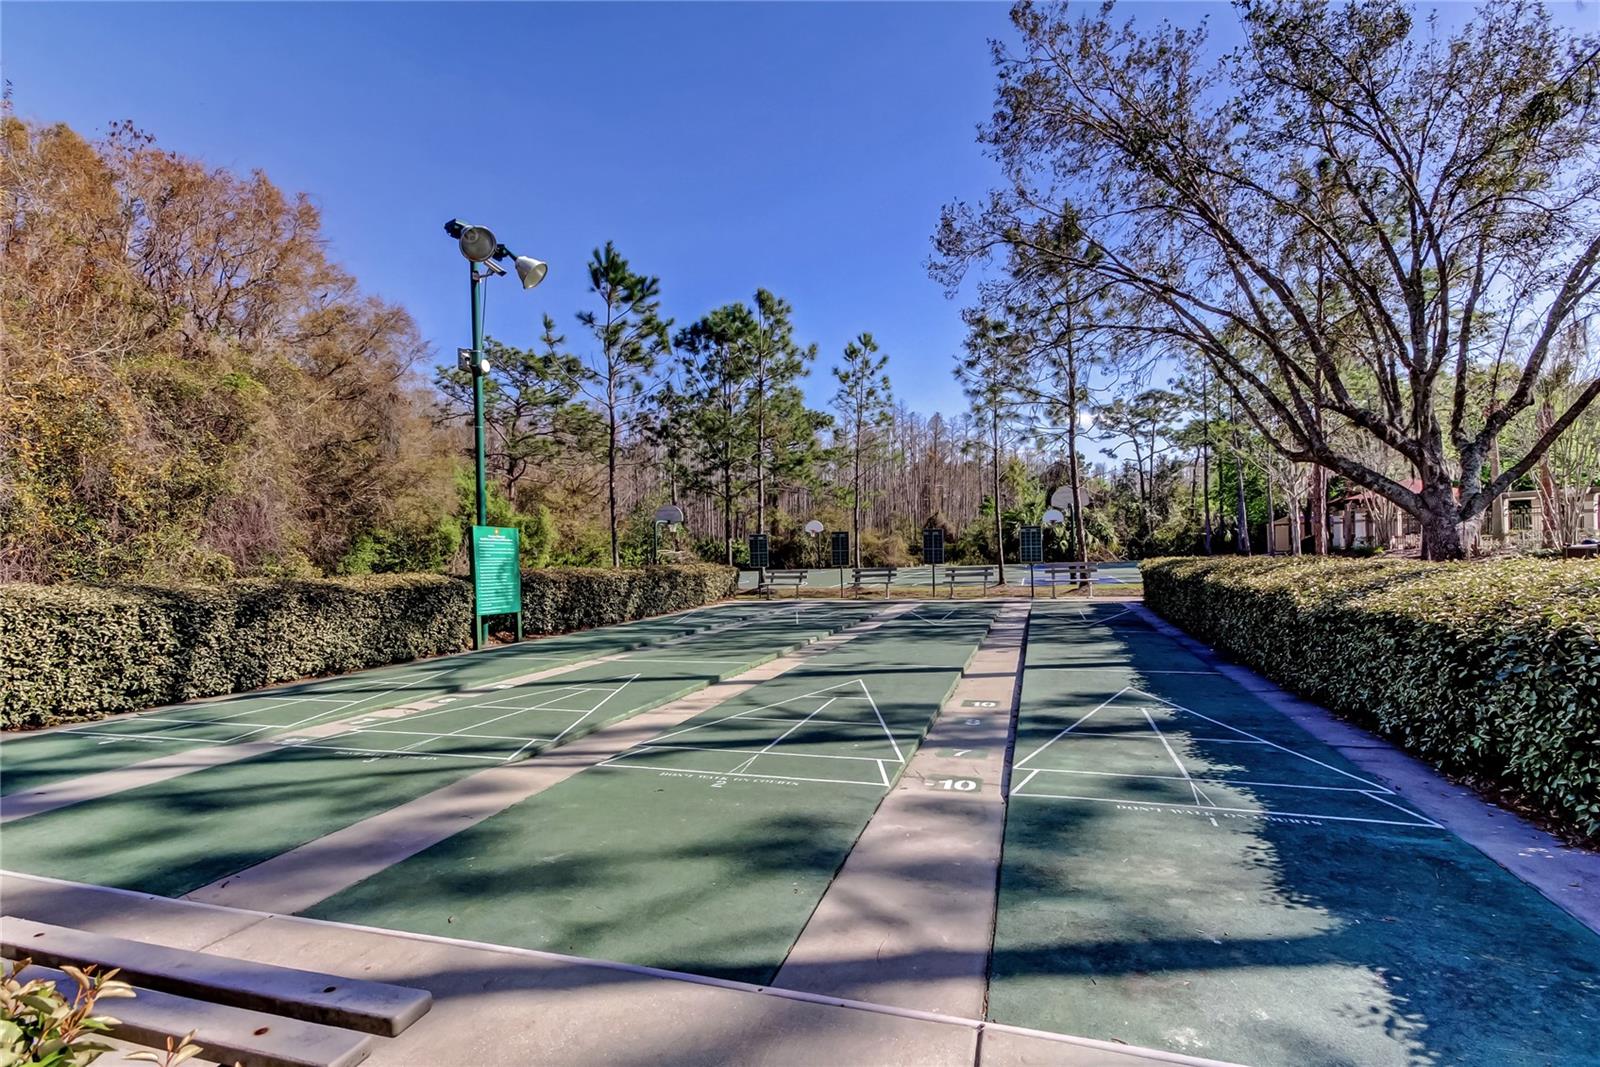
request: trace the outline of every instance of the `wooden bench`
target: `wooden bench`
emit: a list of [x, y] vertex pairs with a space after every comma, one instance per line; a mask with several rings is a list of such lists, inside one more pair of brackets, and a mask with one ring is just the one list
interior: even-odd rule
[[1066, 562], [1035, 565], [1032, 573], [1033, 583], [1038, 584], [1042, 574], [1051, 588], [1051, 595], [1054, 599], [1057, 584], [1083, 585], [1087, 587], [1088, 595], [1092, 596], [1093, 584], [1097, 568], [1095, 563]]
[[786, 587], [792, 587], [797, 598], [801, 586], [807, 583], [808, 572], [802, 569], [775, 569], [764, 571], [757, 588], [757, 593], [765, 593], [770, 599], [775, 589]]
[[889, 596], [889, 589], [897, 574], [897, 568], [890, 566], [882, 567], [861, 567], [853, 568], [853, 589], [858, 595], [868, 585], [882, 584], [885, 598]]
[[982, 584], [985, 594], [989, 585], [994, 584], [996, 567], [991, 566], [953, 566], [946, 568], [943, 578], [949, 588], [950, 598], [954, 599], [956, 585]]

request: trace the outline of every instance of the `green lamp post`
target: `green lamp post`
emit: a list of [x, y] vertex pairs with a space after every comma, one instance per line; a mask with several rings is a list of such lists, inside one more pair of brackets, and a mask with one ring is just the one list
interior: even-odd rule
[[[482, 285], [490, 277], [508, 273], [498, 262], [510, 258], [524, 289], [532, 289], [545, 279], [548, 264], [530, 257], [513, 255], [486, 227], [470, 225], [454, 218], [444, 225], [446, 233], [457, 240], [460, 251], [469, 262], [472, 344], [470, 349], [458, 349], [458, 366], [472, 374], [474, 419], [476, 493], [476, 526], [487, 527], [487, 515], [484, 404], [484, 378], [490, 368], [484, 352], [484, 302]], [[485, 638], [483, 618], [475, 613], [473, 632], [473, 648], [481, 647]], [[475, 579], [478, 564], [474, 555]]]

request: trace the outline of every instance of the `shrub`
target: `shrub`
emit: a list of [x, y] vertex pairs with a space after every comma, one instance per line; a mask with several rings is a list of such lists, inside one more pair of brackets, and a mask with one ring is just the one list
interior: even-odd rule
[[0, 727], [41, 726], [249, 689], [305, 676], [345, 672], [459, 649], [470, 639], [470, 586], [442, 575], [389, 575], [327, 580], [246, 580], [214, 586], [168, 587], [149, 586], [11, 585], [0, 587]]
[[1145, 600], [1154, 611], [1286, 687], [1381, 732], [1446, 771], [1507, 787], [1585, 837], [1600, 838], [1600, 562], [1525, 560], [1445, 564], [1398, 560], [1300, 557], [1295, 559], [1158, 559], [1142, 564]]
[[[245, 580], [211, 587], [0, 585], [0, 728], [36, 727], [250, 689], [303, 677], [346, 672], [462, 650], [471, 640], [471, 585], [442, 575], [411, 574], [300, 581]], [[627, 570], [564, 568], [524, 572], [524, 624], [527, 633], [562, 632], [698, 606], [732, 593], [735, 573], [731, 568], [695, 564]]]
[[699, 606], [736, 593], [737, 570], [716, 564], [688, 564], [619, 569], [571, 567], [558, 567], [525, 572], [523, 579], [524, 631], [554, 633], [605, 625]]
[[0, 1063], [49, 1067], [85, 1067], [113, 1048], [97, 1038], [118, 1023], [112, 1016], [94, 1014], [98, 1001], [136, 996], [131, 986], [116, 979], [117, 969], [98, 975], [93, 968], [80, 969], [70, 966], [61, 968], [78, 986], [71, 1001], [58, 989], [56, 981], [47, 979], [24, 980], [20, 976], [32, 963], [26, 957], [10, 964], [0, 984]]

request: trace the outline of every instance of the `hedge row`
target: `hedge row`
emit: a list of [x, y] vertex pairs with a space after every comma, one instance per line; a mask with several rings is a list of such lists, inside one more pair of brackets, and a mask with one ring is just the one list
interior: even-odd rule
[[559, 567], [525, 572], [523, 579], [523, 608], [525, 632], [554, 633], [605, 625], [696, 607], [737, 593], [737, 569], [715, 564], [685, 564], [626, 569]]
[[[471, 592], [469, 583], [441, 575], [417, 574], [306, 581], [245, 580], [220, 585], [176, 588], [144, 586], [0, 585], [0, 728], [36, 727], [255, 688], [302, 677], [335, 674], [461, 650], [470, 644]], [[525, 624], [528, 633], [567, 631], [692, 607], [728, 595], [737, 577], [732, 568], [695, 565], [627, 571], [568, 569], [529, 572], [524, 576]]]
[[1283, 686], [1375, 729], [1446, 771], [1510, 788], [1584, 837], [1600, 840], [1600, 562], [1526, 560], [1450, 564], [1306, 557], [1291, 559], [1156, 559], [1142, 564], [1145, 602], [1161, 615]]

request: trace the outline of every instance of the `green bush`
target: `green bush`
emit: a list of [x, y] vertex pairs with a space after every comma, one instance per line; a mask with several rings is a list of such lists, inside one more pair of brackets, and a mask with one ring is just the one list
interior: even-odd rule
[[605, 625], [696, 607], [736, 593], [737, 570], [715, 564], [686, 564], [617, 569], [593, 567], [557, 567], [525, 572], [523, 579], [524, 632], [556, 633]]
[[1400, 560], [1299, 557], [1294, 559], [1157, 559], [1141, 565], [1146, 603], [1162, 616], [1289, 689], [1376, 729], [1446, 771], [1512, 789], [1537, 807], [1588, 838], [1600, 838], [1600, 562], [1527, 560], [1442, 564]]
[[470, 587], [462, 581], [439, 575], [389, 575], [325, 580], [248, 580], [197, 587], [36, 585], [0, 586], [0, 727], [35, 727], [249, 689], [302, 677], [344, 672], [458, 650], [470, 639]]
[[[346, 672], [462, 650], [470, 643], [471, 588], [462, 580], [430, 573], [315, 580], [244, 580], [211, 587], [0, 585], [0, 728], [23, 728], [90, 719], [156, 705], [252, 689], [297, 678]], [[732, 594], [736, 573], [730, 568], [697, 564], [626, 570], [563, 568], [524, 572], [524, 627], [529, 634], [563, 632], [694, 607]]]

